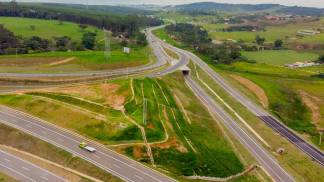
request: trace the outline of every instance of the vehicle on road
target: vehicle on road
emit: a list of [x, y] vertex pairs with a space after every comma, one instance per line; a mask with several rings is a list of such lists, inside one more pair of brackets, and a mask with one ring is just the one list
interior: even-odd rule
[[86, 150], [90, 152], [94, 152], [97, 150], [95, 148], [88, 146], [89, 145], [85, 142], [81, 142], [79, 145], [80, 148]]

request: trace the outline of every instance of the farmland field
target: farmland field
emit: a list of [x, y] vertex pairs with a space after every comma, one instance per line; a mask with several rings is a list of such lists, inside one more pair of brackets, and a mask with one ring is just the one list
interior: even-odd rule
[[255, 61], [259, 63], [263, 63], [277, 65], [282, 65], [297, 62], [313, 61], [317, 60], [319, 56], [317, 54], [309, 53], [302, 53], [290, 50], [265, 50], [267, 51], [249, 52], [244, 51], [243, 50], [242, 55], [248, 59], [251, 60]]
[[[52, 40], [54, 37], [58, 37], [67, 36], [69, 37], [74, 41], [80, 42], [84, 31], [85, 31], [98, 32], [97, 40], [103, 39], [103, 35], [100, 29], [93, 27], [89, 26], [83, 31], [78, 25], [79, 24], [68, 22], [63, 22], [60, 26], [59, 21], [55, 20], [44, 20], [27, 18], [9, 17], [0, 17], [0, 24], [3, 24], [8, 30], [12, 31], [15, 35], [25, 37], [39, 36], [40, 37]], [[34, 26], [35, 27], [34, 31], [30, 26]]]
[[324, 23], [323, 17], [321, 20], [315, 22], [301, 23], [290, 24], [277, 26], [270, 26], [266, 28], [266, 31], [249, 32], [245, 31], [227, 32], [222, 32], [222, 28], [228, 27], [230, 25], [218, 24], [200, 24], [209, 31], [213, 39], [222, 40], [232, 39], [233, 40], [239, 41], [239, 40], [247, 42], [251, 42], [255, 40], [256, 34], [266, 38], [266, 42], [273, 42], [277, 39], [281, 39], [287, 42], [293, 42], [295, 41], [305, 43], [320, 43], [324, 41], [324, 32], [313, 36], [297, 37], [297, 31], [304, 29], [308, 29], [312, 30], [313, 28], [317, 28], [321, 27]]

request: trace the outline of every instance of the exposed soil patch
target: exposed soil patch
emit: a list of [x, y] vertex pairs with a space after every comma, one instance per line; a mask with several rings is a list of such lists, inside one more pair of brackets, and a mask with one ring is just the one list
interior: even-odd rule
[[241, 84], [252, 92], [256, 95], [259, 101], [263, 106], [263, 107], [268, 108], [269, 104], [268, 98], [264, 90], [260, 87], [251, 81], [247, 79], [237, 75], [229, 75]]
[[73, 57], [65, 59], [55, 62], [51, 62], [53, 63], [48, 64], [48, 66], [55, 66], [68, 63], [74, 60], [75, 58], [76, 57]]
[[321, 128], [319, 125], [319, 124], [321, 121], [322, 117], [320, 112], [320, 108], [316, 102], [320, 102], [323, 101], [319, 98], [309, 95], [307, 92], [300, 90], [299, 93], [301, 97], [304, 104], [311, 110], [313, 123], [316, 125], [319, 130], [324, 130], [324, 128]]
[[125, 97], [120, 95], [118, 95], [115, 93], [120, 87], [120, 85], [114, 84], [108, 83], [110, 84], [101, 84], [101, 89], [104, 96], [106, 100], [106, 104], [107, 104], [113, 108], [117, 110], [122, 110], [125, 102]]
[[27, 58], [1, 58], [0, 61], [0, 66], [7, 66], [24, 67], [28, 67], [45, 64], [50, 64], [62, 60], [62, 58], [56, 57], [48, 57], [44, 58], [40, 57], [35, 57], [31, 58], [25, 57]]
[[185, 153], [189, 151], [182, 145], [181, 145], [175, 137], [171, 137], [173, 138], [170, 138], [167, 142], [159, 144], [154, 144], [154, 147], [157, 147], [163, 149], [175, 148], [180, 152]]

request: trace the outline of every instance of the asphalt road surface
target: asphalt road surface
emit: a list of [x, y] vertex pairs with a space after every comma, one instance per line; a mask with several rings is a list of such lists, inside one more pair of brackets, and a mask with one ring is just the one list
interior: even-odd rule
[[93, 153], [86, 151], [78, 147], [81, 141], [86, 141], [86, 139], [80, 136], [67, 131], [51, 124], [21, 112], [2, 106], [0, 106], [0, 122], [7, 125], [11, 126], [54, 145], [63, 149], [89, 162], [126, 181], [135, 182], [141, 182], [145, 181], [154, 182], [167, 182], [176, 181], [169, 177], [145, 166], [131, 159], [125, 157], [94, 142], [86, 142], [92, 147], [96, 148], [97, 151]]
[[227, 92], [244, 106], [251, 112], [258, 117], [263, 121], [270, 127], [292, 143], [303, 152], [309, 156], [315, 161], [319, 163], [320, 165], [324, 166], [324, 156], [323, 152], [297, 135], [296, 133], [286, 126], [276, 118], [262, 108], [251, 101], [245, 96], [235, 89], [223, 78], [211, 68], [202, 60], [197, 56], [189, 51], [183, 50], [168, 44], [160, 40], [160, 43], [178, 53], [178, 54], [185, 55], [204, 71], [219, 85]]
[[2, 171], [20, 181], [29, 182], [47, 182], [45, 181], [52, 182], [61, 182], [68, 181], [56, 175], [35, 165], [31, 163], [18, 158], [13, 155], [6, 152], [0, 151], [0, 171]]

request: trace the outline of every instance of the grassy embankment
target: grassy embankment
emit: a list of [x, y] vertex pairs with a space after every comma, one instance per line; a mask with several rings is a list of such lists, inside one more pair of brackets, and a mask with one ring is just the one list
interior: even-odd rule
[[[55, 146], [36, 138], [17, 130], [7, 126], [0, 124], [0, 144], [12, 147], [31, 154], [38, 156], [42, 158], [53, 162], [85, 174], [103, 181], [115, 182], [120, 181], [119, 179], [106, 172], [99, 168], [77, 157], [76, 157], [69, 153]], [[11, 181], [11, 179], [4, 176], [5, 181]], [[0, 176], [0, 182], [1, 180], [1, 174]]]
[[[71, 130], [105, 144], [113, 144], [115, 149], [145, 163], [150, 163], [138, 128], [121, 114], [119, 110], [125, 103], [125, 113], [144, 128], [149, 143], [152, 149], [154, 160], [159, 169], [171, 175], [184, 180], [183, 175], [194, 175], [226, 177], [240, 172], [252, 162], [242, 163], [226, 137], [222, 134], [222, 130], [203, 107], [195, 98], [192, 93], [188, 93], [181, 76], [171, 76], [160, 80], [149, 79], [123, 80], [116, 80], [103, 84], [94, 84], [61, 88], [55, 88], [38, 91], [28, 92], [23, 95], [4, 95], [0, 97], [0, 103], [14, 107], [44, 119], [52, 123]], [[143, 123], [143, 97], [147, 98], [147, 115], [146, 124]], [[238, 179], [244, 181], [257, 180], [252, 174], [245, 175]], [[92, 113], [105, 116], [108, 120], [98, 121]], [[134, 87], [134, 97], [131, 91]], [[175, 96], [173, 89], [177, 90]], [[128, 144], [119, 146], [117, 144]], [[78, 108], [76, 112], [73, 108]]]
[[[84, 32], [88, 31], [93, 32], [97, 32], [97, 41], [102, 40], [104, 36], [101, 30], [97, 28], [90, 26], [83, 30], [76, 23], [68, 22], [63, 22], [60, 25], [58, 20], [45, 20], [29, 18], [9, 17], [0, 17], [0, 24], [3, 24], [8, 30], [12, 31], [15, 35], [24, 37], [28, 37], [37, 36], [51, 40], [52, 40], [56, 37], [68, 36], [74, 41], [80, 42], [82, 38]], [[35, 26], [35, 29], [32, 29], [31, 26]]]
[[[254, 94], [229, 76], [233, 74], [247, 78], [255, 83], [265, 90], [270, 102], [270, 106], [269, 110], [282, 120], [286, 124], [303, 135], [307, 140], [311, 140], [314, 144], [318, 144], [319, 136], [315, 126], [319, 127], [323, 126], [323, 118], [316, 122], [316, 126], [311, 120], [311, 116], [310, 109], [306, 107], [301, 98], [298, 91], [302, 90], [310, 94], [311, 96], [319, 106], [321, 115], [323, 115], [323, 95], [317, 90], [322, 90], [323, 81], [312, 77], [313, 73], [305, 71], [292, 70], [290, 69], [263, 64], [238, 63], [230, 65], [217, 65], [211, 64], [207, 58], [203, 57], [216, 71], [220, 73], [243, 92], [254, 100], [257, 100]], [[287, 166], [291, 172], [301, 180], [311, 181], [320, 178], [320, 167], [297, 149], [290, 143], [279, 136], [274, 135], [273, 131], [257, 118], [250, 113], [241, 105], [226, 93], [216, 84], [210, 78], [206, 82], [215, 88], [217, 93], [222, 93], [221, 96], [244, 118], [269, 143], [273, 151], [280, 147], [287, 149], [287, 154], [283, 156], [276, 156], [282, 162], [283, 166]], [[296, 166], [296, 163], [301, 164]]]
[[[131, 54], [124, 54], [118, 39], [111, 37], [111, 58], [106, 59], [103, 51], [86, 51], [64, 52], [53, 52], [37, 53], [22, 55], [12, 55], [0, 56], [0, 68], [2, 72], [23, 73], [58, 73], [79, 71], [100, 70], [113, 69], [136, 66], [145, 64], [149, 62], [149, 48], [131, 45]], [[33, 36], [37, 36], [48, 39], [52, 42], [55, 42], [55, 37], [69, 36], [74, 42], [81, 42], [83, 34], [87, 31], [97, 32], [97, 46], [102, 47], [104, 35], [100, 29], [90, 26], [83, 30], [77, 24], [69, 22], [64, 22], [61, 24], [55, 20], [44, 20], [27, 18], [7, 17], [0, 17], [0, 23], [2, 24], [16, 35], [25, 38]], [[35, 26], [35, 30], [31, 29], [31, 25]]]
[[52, 52], [32, 54], [22, 55], [14, 56], [16, 55], [4, 56], [0, 56], [0, 66], [1, 72], [24, 73], [61, 73], [75, 71], [103, 70], [111, 69], [115, 69], [136, 66], [145, 64], [149, 62], [149, 50], [148, 46], [143, 48], [138, 48], [132, 49], [132, 53], [128, 55], [122, 52], [122, 50], [115, 50], [111, 51], [111, 56], [107, 61], [104, 56], [104, 52], [100, 51], [87, 51], [65, 52]]

